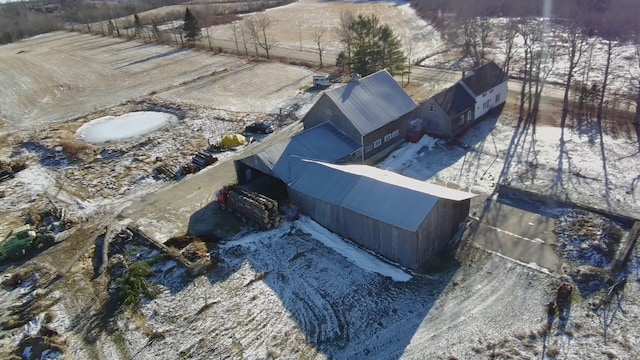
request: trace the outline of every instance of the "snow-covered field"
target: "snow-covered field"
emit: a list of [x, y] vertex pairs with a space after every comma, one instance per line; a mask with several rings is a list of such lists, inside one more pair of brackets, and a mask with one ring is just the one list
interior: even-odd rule
[[[40, 291], [30, 282], [0, 289], [0, 318], [4, 321], [25, 304], [49, 304], [45, 306], [26, 306], [34, 321], [0, 335], [2, 355], [46, 322], [68, 340], [67, 354], [73, 358], [120, 359], [228, 358], [385, 359], [565, 358], [570, 359], [612, 358], [633, 359], [640, 357], [637, 326], [640, 315], [639, 263], [635, 252], [626, 273], [628, 279], [620, 305], [604, 339], [602, 310], [592, 310], [601, 293], [587, 299], [575, 294], [568, 320], [548, 323], [546, 307], [566, 273], [543, 265], [519, 261], [516, 255], [483, 249], [471, 237], [463, 243], [457, 258], [449, 267], [433, 274], [415, 274], [389, 263], [324, 229], [303, 215], [267, 232], [243, 231], [219, 244], [219, 265], [202, 277], [192, 278], [172, 260], [157, 262], [153, 279], [163, 291], [156, 299], [144, 303], [139, 313], [115, 315], [112, 328], [101, 327], [101, 308], [108, 285], [104, 277], [93, 278], [93, 248], [81, 256], [64, 278]], [[201, 194], [218, 165], [172, 185], [153, 178], [150, 171], [156, 163], [187, 161], [194, 152], [228, 132], [236, 132], [254, 120], [274, 120], [279, 109], [297, 109], [297, 116], [303, 115], [318, 94], [299, 90], [310, 83], [311, 69], [267, 63], [249, 64], [241, 59], [189, 51], [170, 52], [171, 48], [69, 33], [53, 33], [0, 48], [0, 78], [11, 85], [0, 90], [1, 134], [11, 134], [2, 138], [1, 158], [25, 160], [29, 166], [14, 178], [1, 184], [0, 233], [6, 233], [44, 193], [65, 206], [77, 217], [121, 225], [132, 220], [152, 222], [177, 214], [170, 201], [194, 184], [190, 195]], [[545, 124], [521, 134], [515, 127], [514, 104], [509, 102], [500, 116], [487, 119], [468, 131], [460, 141], [468, 147], [450, 146], [426, 137], [416, 144], [407, 143], [378, 166], [419, 179], [462, 188], [480, 195], [472, 211], [480, 211], [485, 196], [492, 193], [498, 182], [639, 218], [637, 181], [639, 164], [637, 135], [607, 126], [602, 140], [588, 123], [572, 122], [565, 132]], [[95, 118], [151, 109], [162, 106], [185, 116], [174, 124], [136, 139], [83, 147], [79, 162], [68, 161], [55, 148], [65, 141], [75, 140], [76, 129]], [[372, 9], [406, 24], [411, 32], [429, 31], [426, 22], [405, 20], [400, 15], [417, 18], [406, 4], [322, 2], [304, 1], [268, 12], [285, 16], [297, 5], [310, 14], [303, 25], [323, 24], [321, 13], [338, 14], [345, 8]], [[2, 279], [24, 267], [43, 277], [56, 267], [44, 256], [3, 272]], [[73, 64], [61, 64], [58, 72], [51, 70], [65, 53], [75, 56]], [[173, 206], [192, 201], [198, 207], [207, 200], [183, 196]], [[513, 250], [526, 239], [516, 226], [514, 239]], [[183, 216], [173, 220], [180, 225], [166, 228], [168, 238], [184, 223]], [[289, 31], [291, 39], [281, 41], [295, 48], [299, 33]], [[19, 77], [37, 85], [36, 76], [44, 76], [41, 85], [23, 86]], [[131, 73], [118, 68], [125, 63], [140, 69]], [[18, 57], [28, 55], [33, 75]], [[236, 152], [220, 154], [220, 163], [235, 156]], [[272, 136], [280, 136], [290, 129], [284, 124]], [[39, 315], [48, 309], [56, 315], [52, 318]], [[59, 96], [59, 102], [37, 102]]]

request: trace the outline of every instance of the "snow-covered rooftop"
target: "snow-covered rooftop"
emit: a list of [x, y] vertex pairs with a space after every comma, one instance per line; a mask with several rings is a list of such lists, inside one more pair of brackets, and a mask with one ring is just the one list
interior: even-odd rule
[[[365, 165], [337, 165], [308, 160], [302, 160], [305, 165], [299, 176], [289, 184], [295, 190], [324, 201], [335, 204], [356, 212], [411, 231], [416, 230], [435, 206], [439, 199], [458, 201], [469, 199], [476, 195], [469, 193], [451, 189], [411, 178], [384, 170]], [[393, 206], [399, 203], [403, 206]]]

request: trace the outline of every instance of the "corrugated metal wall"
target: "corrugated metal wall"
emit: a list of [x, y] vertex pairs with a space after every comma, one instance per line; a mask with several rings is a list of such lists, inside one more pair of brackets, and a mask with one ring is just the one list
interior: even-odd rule
[[417, 234], [368, 217], [336, 205], [330, 204], [313, 198], [289, 188], [290, 200], [299, 208], [301, 212], [309, 216], [328, 229], [357, 243], [375, 252], [392, 261], [413, 269], [417, 269]]
[[429, 267], [430, 260], [455, 234], [458, 230], [461, 223], [466, 220], [469, 213], [470, 205], [470, 199], [459, 201], [455, 201], [444, 199], [439, 199], [427, 218], [421, 225], [418, 230], [418, 251], [417, 270], [422, 271]]

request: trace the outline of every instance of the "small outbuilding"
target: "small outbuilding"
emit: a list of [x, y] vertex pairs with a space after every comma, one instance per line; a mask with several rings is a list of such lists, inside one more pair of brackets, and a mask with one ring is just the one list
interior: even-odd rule
[[439, 186], [366, 165], [339, 165], [307, 160], [299, 160], [298, 175], [287, 184], [290, 200], [304, 213], [326, 228], [355, 242], [360, 245], [381, 255], [389, 260], [417, 271], [423, 271], [433, 266], [440, 251], [449, 246], [468, 216], [472, 194]]
[[305, 129], [310, 129], [323, 123], [329, 122], [357, 142], [360, 146], [359, 162], [371, 164], [381, 159], [402, 144], [406, 135], [407, 124], [417, 106], [414, 102], [390, 74], [385, 69], [360, 79], [355, 79], [346, 85], [325, 92], [302, 119]]

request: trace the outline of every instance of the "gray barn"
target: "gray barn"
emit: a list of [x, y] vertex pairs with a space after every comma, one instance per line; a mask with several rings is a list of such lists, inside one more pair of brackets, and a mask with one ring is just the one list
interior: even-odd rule
[[407, 124], [417, 106], [390, 74], [386, 70], [382, 70], [361, 79], [353, 81], [341, 87], [326, 91], [308, 112], [302, 120], [305, 129], [309, 129], [326, 122], [330, 122], [360, 145], [360, 153], [357, 160], [363, 163], [374, 163], [381, 159], [403, 143], [406, 135]]
[[468, 216], [472, 194], [431, 184], [366, 165], [338, 165], [306, 160], [297, 160], [303, 164], [296, 166], [300, 172], [288, 185], [289, 198], [300, 210], [328, 229], [406, 267], [419, 271], [427, 270], [433, 263], [433, 258], [454, 236]]

